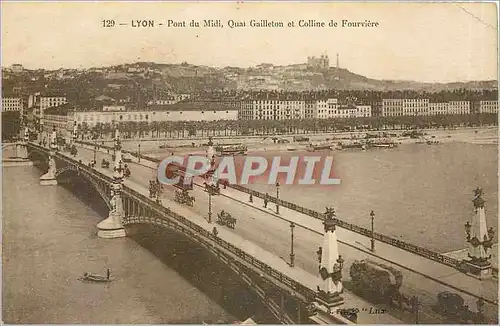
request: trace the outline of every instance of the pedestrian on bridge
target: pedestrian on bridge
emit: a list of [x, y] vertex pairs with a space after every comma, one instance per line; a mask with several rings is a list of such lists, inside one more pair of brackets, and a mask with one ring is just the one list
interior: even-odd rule
[[155, 196], [154, 190], [155, 191], [154, 181], [150, 180], [149, 183], [149, 197], [152, 198]]
[[253, 195], [254, 194], [250, 193], [249, 200], [250, 203], [253, 203]]
[[267, 192], [264, 199], [264, 208], [267, 208], [267, 206], [269, 199], [269, 195]]

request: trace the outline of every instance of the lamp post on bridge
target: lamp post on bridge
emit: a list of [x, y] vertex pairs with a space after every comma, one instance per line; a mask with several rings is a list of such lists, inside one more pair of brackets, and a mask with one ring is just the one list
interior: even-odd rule
[[214, 144], [212, 138], [213, 137], [209, 137], [208, 146], [206, 153], [206, 158], [210, 161], [211, 167], [207, 173], [206, 188], [209, 197], [208, 216], [208, 222], [212, 224], [212, 196], [219, 194], [218, 185], [214, 182], [215, 180], [214, 174], [215, 168], [215, 155]]
[[323, 238], [323, 246], [318, 248], [316, 252], [319, 264], [319, 284], [317, 288], [316, 296], [315, 300], [311, 303], [309, 311], [310, 315], [309, 319], [316, 324], [346, 324], [345, 320], [339, 320], [339, 316], [355, 321], [357, 317], [356, 313], [352, 316], [348, 317], [342, 314], [335, 313], [333, 308], [344, 303], [342, 279], [342, 272], [345, 261], [339, 253], [336, 231], [336, 226], [335, 209], [327, 207], [323, 224], [325, 232]]
[[374, 230], [374, 220], [375, 214], [373, 210], [370, 212], [371, 222], [371, 251], [373, 252], [375, 251], [375, 247]]
[[217, 195], [218, 193], [214, 184], [210, 184], [209, 186], [208, 184], [207, 190], [209, 198], [209, 200], [208, 205], [209, 203], [208, 210], [208, 222], [211, 223], [212, 223], [212, 196]]
[[276, 184], [276, 214], [280, 214], [279, 211], [279, 193], [280, 185], [279, 180]]
[[97, 133], [94, 133], [93, 137], [94, 139], [94, 143], [93, 160], [93, 165], [95, 165], [97, 161], [96, 160], [97, 144]]
[[291, 245], [290, 262], [290, 266], [293, 267], [294, 267], [295, 256], [294, 251], [294, 231], [295, 225], [292, 221], [292, 223], [290, 223], [291, 235]]
[[138, 150], [138, 162], [140, 162], [141, 158], [140, 149], [141, 151], [141, 144], [139, 139]]
[[77, 131], [77, 121], [75, 120], [73, 125], [73, 129], [72, 138], [73, 144], [71, 144], [76, 146], [77, 136], [78, 138]]
[[469, 244], [468, 253], [469, 260], [466, 261], [468, 271], [481, 279], [493, 276], [492, 275], [491, 254], [495, 232], [493, 227], [487, 228], [484, 206], [485, 202], [483, 198], [482, 199], [483, 192], [481, 188], [477, 187], [474, 191], [474, 196], [473, 203], [475, 210], [475, 214], [472, 219], [472, 224], [468, 220], [465, 226], [466, 236], [466, 240]]
[[105, 238], [114, 238], [125, 237], [126, 234], [122, 224], [122, 220], [124, 216], [123, 204], [121, 195], [122, 191], [123, 176], [122, 161], [120, 135], [117, 125], [115, 129], [114, 146], [115, 153], [114, 162], [113, 183], [111, 193], [110, 205], [111, 207], [107, 218], [98, 224], [98, 237]]
[[40, 118], [40, 128], [41, 140], [43, 144], [44, 148], [45, 146], [44, 129], [44, 124], [43, 117], [42, 115]]
[[323, 246], [317, 251], [319, 263], [320, 284], [318, 287], [318, 291], [316, 301], [322, 306], [328, 309], [341, 304], [345, 301], [342, 296], [343, 291], [342, 278], [342, 271], [344, 263], [344, 260], [339, 253], [336, 231], [336, 224], [335, 219], [336, 213], [334, 208], [326, 207], [325, 218], [323, 223], [325, 232], [323, 238]]

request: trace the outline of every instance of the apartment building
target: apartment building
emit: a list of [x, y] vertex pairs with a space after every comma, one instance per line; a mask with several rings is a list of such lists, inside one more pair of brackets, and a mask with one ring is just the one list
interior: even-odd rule
[[478, 108], [477, 112], [480, 113], [498, 113], [498, 101], [479, 101], [478, 104]]
[[34, 115], [39, 118], [43, 117], [44, 113], [45, 110], [51, 107], [54, 107], [67, 103], [67, 100], [65, 96], [55, 95], [41, 95], [36, 99], [35, 104]]
[[429, 115], [431, 116], [440, 115], [444, 115], [448, 114], [448, 102], [430, 102], [429, 105]]
[[448, 109], [447, 107], [448, 113], [446, 114], [459, 114], [457, 115], [470, 114], [471, 112], [471, 106], [469, 101], [449, 101], [448, 104]]
[[4, 97], [6, 98], [2, 98], [2, 110], [3, 112], [10, 111], [17, 111], [21, 112], [22, 115], [23, 113], [23, 108], [24, 110], [23, 103], [23, 99], [18, 97]]
[[372, 115], [372, 106], [370, 105], [357, 105], [355, 106], [356, 110], [356, 117], [371, 117]]
[[400, 116], [410, 116], [429, 115], [429, 99], [422, 99], [419, 98], [415, 99], [382, 99], [382, 105], [381, 112], [383, 117]]
[[242, 102], [239, 113], [238, 118], [244, 120], [277, 120], [300, 119], [318, 119], [341, 118], [366, 117], [372, 116], [371, 105], [341, 105], [339, 100], [335, 98], [307, 99], [296, 98], [280, 99], [267, 99], [261, 99], [247, 100]]

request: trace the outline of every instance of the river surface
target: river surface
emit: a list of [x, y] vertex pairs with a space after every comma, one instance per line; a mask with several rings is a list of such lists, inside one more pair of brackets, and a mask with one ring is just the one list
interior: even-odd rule
[[[41, 171], [35, 167], [5, 167], [3, 174], [3, 321], [10, 324], [73, 323], [93, 324], [100, 323], [128, 324], [171, 323], [231, 323], [235, 320], [249, 317], [261, 310], [243, 286], [231, 278], [230, 274], [214, 262], [212, 257], [180, 236], [165, 230], [140, 230], [135, 237], [109, 240], [97, 238], [95, 225], [104, 218], [105, 208], [91, 190], [80, 183], [70, 186], [40, 186], [38, 181]], [[105, 274], [106, 268], [110, 269], [113, 282], [109, 284], [89, 284], [77, 280], [86, 271]]]
[[[376, 215], [374, 224], [376, 231], [441, 252], [447, 252], [466, 248], [464, 224], [471, 219], [474, 213], [472, 202], [474, 189], [479, 186], [484, 192], [486, 217], [488, 226], [493, 226], [497, 231], [498, 221], [498, 151], [496, 145], [482, 145], [462, 143], [451, 143], [428, 146], [424, 144], [405, 144], [393, 149], [348, 150], [331, 152], [334, 159], [332, 174], [341, 179], [341, 184], [328, 186], [302, 185], [280, 185], [280, 198], [324, 213], [325, 206], [335, 207], [339, 218], [351, 223], [370, 228], [370, 211], [374, 210]], [[276, 186], [260, 183], [249, 185], [253, 189], [276, 195]], [[284, 157], [300, 154], [293, 152], [278, 154]], [[279, 153], [267, 152], [268, 157]]]

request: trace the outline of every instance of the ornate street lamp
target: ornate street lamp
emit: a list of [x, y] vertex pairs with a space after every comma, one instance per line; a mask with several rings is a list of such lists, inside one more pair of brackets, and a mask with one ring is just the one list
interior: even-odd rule
[[464, 226], [465, 228], [466, 234], [466, 238], [467, 242], [469, 242], [471, 238], [470, 234], [471, 230], [471, 225], [469, 221], [467, 221]]
[[375, 251], [375, 247], [374, 230], [374, 220], [375, 214], [373, 210], [370, 212], [371, 222], [371, 251], [373, 252]]
[[208, 218], [208, 222], [211, 223], [212, 223], [212, 196], [216, 195], [217, 194], [216, 187], [213, 185], [209, 185], [207, 188], [208, 196], [209, 194]]
[[94, 139], [94, 145], [93, 160], [93, 164], [96, 164], [97, 161], [96, 160], [97, 143], [97, 133], [94, 133], [93, 137]]
[[278, 181], [276, 184], [276, 214], [280, 214], [279, 211], [279, 194], [280, 184]]
[[[320, 246], [316, 252], [317, 256], [317, 259], [319, 263], [320, 265], [322, 261], [322, 247]], [[320, 267], [321, 269], [321, 264]]]
[[[345, 260], [343, 259], [341, 255], [339, 255], [338, 260], [337, 258], [336, 262], [333, 267], [331, 275], [330, 275], [334, 283], [335, 282], [340, 282], [342, 278], [342, 272], [344, 265]], [[325, 273], [326, 269], [324, 267], [323, 270], [320, 270], [320, 274], [323, 273]]]
[[[491, 227], [487, 230], [487, 234], [484, 234], [483, 239], [478, 239], [477, 235], [471, 236], [472, 226], [467, 220], [467, 223], [464, 225], [466, 233], [466, 238], [467, 242], [471, 244], [473, 247], [482, 246], [486, 250], [492, 248], [495, 232], [493, 227]], [[485, 202], [482, 197], [483, 193], [482, 189], [478, 187], [474, 191], [474, 196], [473, 203], [477, 213], [478, 210], [484, 210], [484, 206]], [[478, 222], [481, 223], [481, 221]]]
[[294, 267], [294, 261], [295, 257], [294, 250], [294, 231], [295, 225], [292, 221], [292, 223], [290, 223], [291, 235], [291, 245], [290, 262], [290, 266], [293, 267]]

